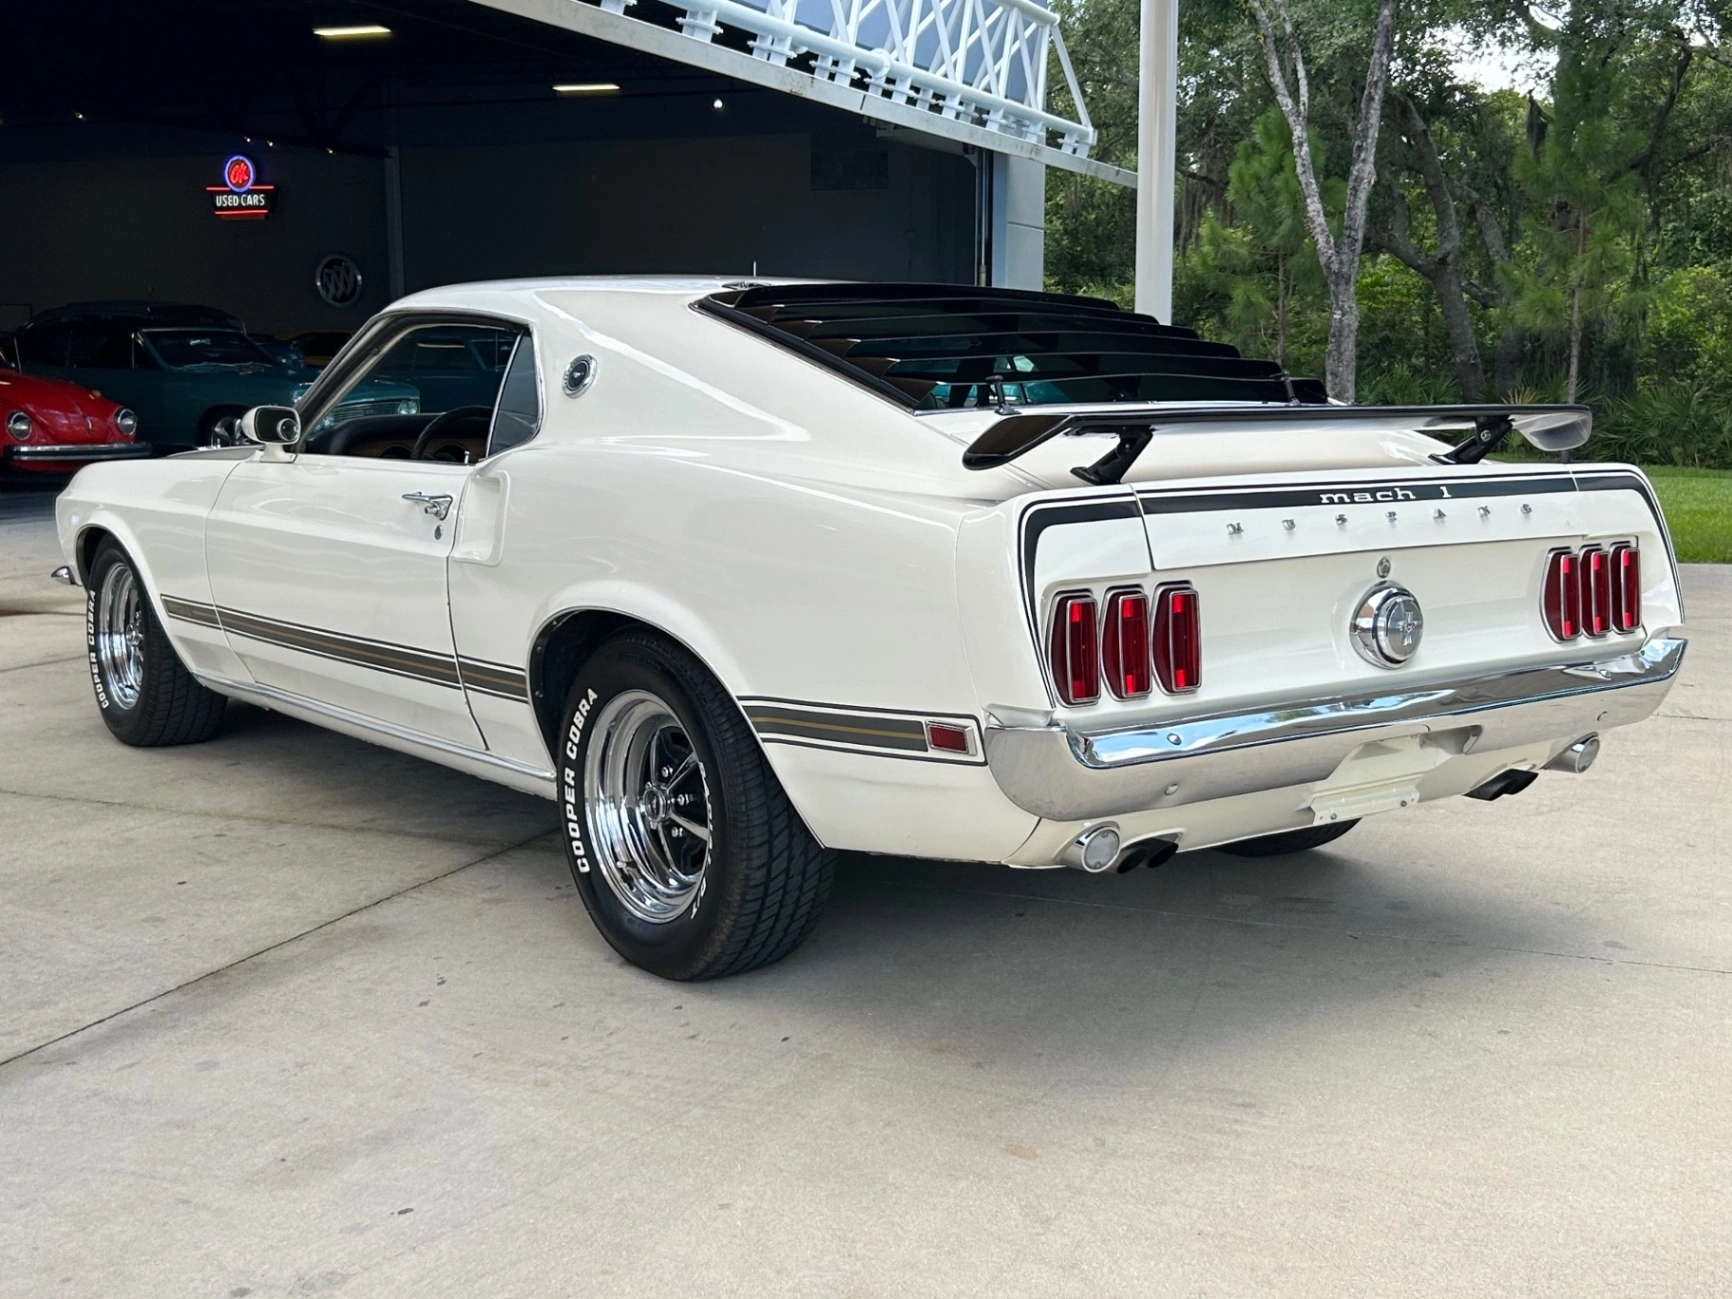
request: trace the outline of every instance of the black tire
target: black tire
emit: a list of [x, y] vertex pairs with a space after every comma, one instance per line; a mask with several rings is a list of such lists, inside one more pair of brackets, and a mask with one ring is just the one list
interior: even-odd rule
[[[578, 892], [602, 936], [626, 961], [672, 980], [703, 980], [757, 968], [782, 959], [804, 940], [820, 916], [831, 886], [836, 855], [815, 842], [782, 790], [737, 704], [691, 655], [652, 633], [629, 632], [604, 643], [581, 669], [568, 698], [556, 757], [567, 854]], [[601, 783], [631, 731], [631, 712], [664, 704], [659, 733], [674, 750], [696, 759], [695, 783], [668, 781], [654, 797], [655, 806], [681, 804], [694, 822], [701, 814], [709, 835], [696, 859], [686, 858], [694, 880], [689, 898], [656, 899], [669, 909], [661, 918], [645, 919], [626, 899], [634, 882], [640, 886], [652, 876], [620, 870], [619, 827], [626, 814], [614, 812], [610, 837], [605, 800], [587, 797], [586, 777]], [[647, 786], [635, 813], [680, 835], [671, 813], [646, 813]], [[653, 740], [646, 759], [652, 781], [674, 765], [658, 766]], [[693, 831], [678, 842], [687, 853], [700, 845]]]
[[1358, 818], [1343, 822], [1321, 825], [1268, 835], [1216, 846], [1218, 851], [1242, 857], [1265, 857], [1291, 854], [1316, 848], [1340, 838], [1358, 824]]
[[[202, 742], [217, 734], [228, 700], [197, 682], [181, 662], [158, 619], [140, 574], [123, 548], [111, 538], [99, 545], [87, 576], [86, 618], [87, 656], [98, 708], [109, 731], [123, 743], [137, 747], [154, 747]], [[98, 630], [103, 618], [98, 606], [110, 589], [111, 574], [118, 590], [123, 581], [130, 581], [137, 596], [134, 629], [140, 661], [135, 681], [128, 685], [129, 700], [117, 686], [113, 671], [105, 668]]]

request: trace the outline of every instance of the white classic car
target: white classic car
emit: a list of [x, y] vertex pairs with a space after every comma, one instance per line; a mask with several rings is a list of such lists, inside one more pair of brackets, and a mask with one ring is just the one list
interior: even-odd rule
[[[155, 746], [211, 738], [232, 697], [557, 800], [577, 888], [602, 934], [627, 959], [671, 979], [714, 977], [783, 957], [816, 923], [838, 850], [1108, 872], [1211, 846], [1258, 856], [1328, 843], [1365, 816], [1460, 794], [1490, 799], [1523, 790], [1542, 769], [1584, 771], [1605, 732], [1653, 712], [1684, 654], [1680, 593], [1665, 526], [1647, 480], [1633, 467], [1487, 459], [1512, 431], [1554, 453], [1587, 440], [1582, 407], [1361, 408], [1327, 405], [1317, 384], [1100, 300], [965, 286], [577, 279], [468, 285], [409, 296], [363, 328], [297, 406], [248, 413], [249, 445], [83, 470], [58, 502], [66, 578], [88, 588], [90, 669], [101, 716], [124, 743]], [[332, 420], [357, 384], [421, 377], [421, 412]]]

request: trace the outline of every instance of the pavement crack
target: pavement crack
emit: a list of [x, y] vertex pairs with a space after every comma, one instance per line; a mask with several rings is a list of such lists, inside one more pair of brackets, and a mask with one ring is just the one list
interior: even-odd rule
[[83, 652], [64, 657], [23, 664], [17, 664], [0, 667], [0, 673], [23, 671], [44, 666], [49, 666], [84, 660], [87, 656]]
[[543, 831], [362, 904], [331, 918], [200, 974], [0, 1060], [0, 1070], [81, 1034], [276, 951], [391, 901], [530, 844], [546, 835]]
[[[68, 795], [0, 787], [0, 795], [32, 800], [119, 808], [222, 821], [232, 821], [272, 827], [327, 830], [343, 833], [373, 834], [412, 839], [423, 839], [481, 847], [498, 841], [493, 839], [469, 840], [449, 833], [406, 829], [358, 826], [270, 817], [242, 811], [213, 811], [100, 798], [86, 795]], [[536, 833], [537, 837], [552, 830], [551, 826]]]

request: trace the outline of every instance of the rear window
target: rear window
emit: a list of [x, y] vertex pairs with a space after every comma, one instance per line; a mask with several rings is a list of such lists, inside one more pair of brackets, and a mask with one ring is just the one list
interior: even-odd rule
[[1275, 362], [1245, 358], [1231, 345], [1203, 340], [1192, 330], [1166, 325], [1104, 299], [959, 285], [809, 284], [749, 287], [713, 295], [699, 304], [704, 310], [743, 326], [916, 410], [962, 409], [980, 406], [1091, 403], [1323, 401], [1323, 390], [1315, 381], [1291, 379]]

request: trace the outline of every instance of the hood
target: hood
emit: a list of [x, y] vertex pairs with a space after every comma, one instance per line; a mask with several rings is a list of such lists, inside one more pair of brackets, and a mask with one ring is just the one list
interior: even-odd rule
[[0, 368], [0, 429], [4, 429], [4, 421], [13, 411], [24, 410], [47, 439], [62, 442], [108, 441], [120, 436], [111, 419], [120, 408], [118, 404], [76, 384]]

